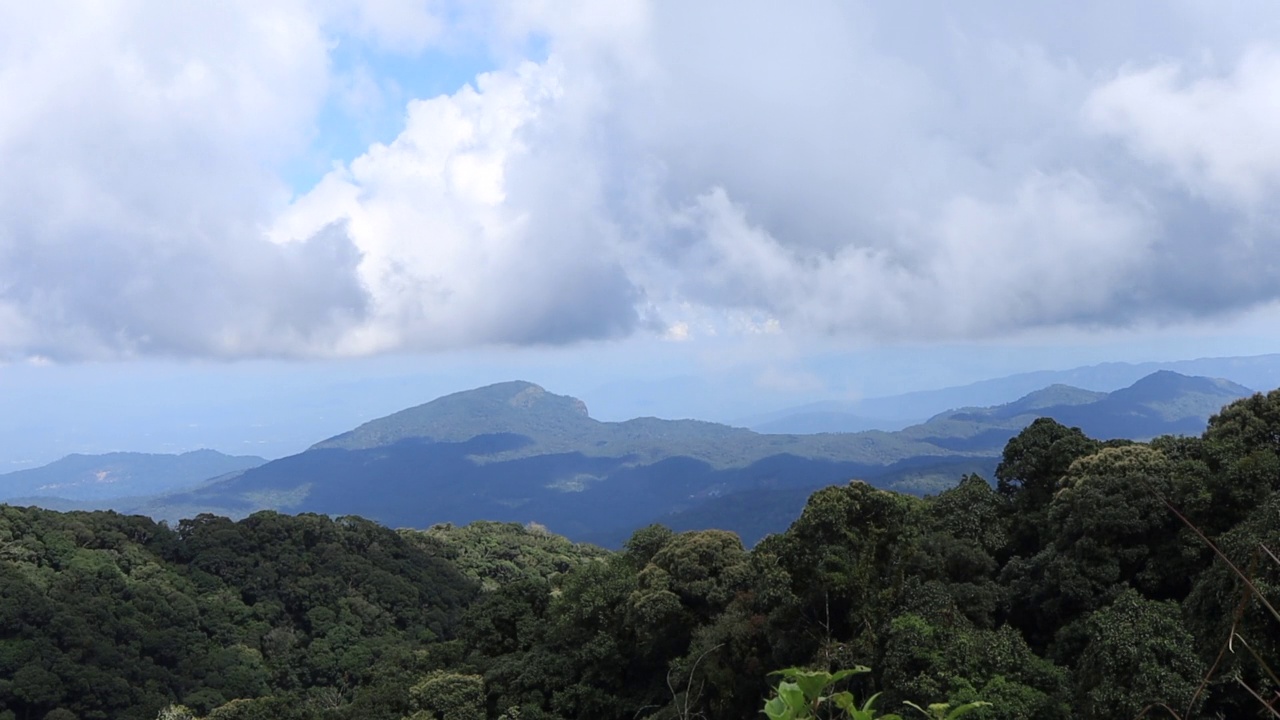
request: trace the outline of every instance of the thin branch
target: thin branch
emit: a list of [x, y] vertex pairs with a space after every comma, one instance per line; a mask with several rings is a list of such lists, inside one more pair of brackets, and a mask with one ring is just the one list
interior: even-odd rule
[[1259, 544], [1260, 549], [1269, 556], [1270, 556], [1273, 561], [1280, 565], [1280, 558], [1262, 543]]
[[[1246, 588], [1241, 594], [1240, 600], [1232, 616], [1232, 625], [1225, 639], [1213, 664], [1202, 679], [1200, 684], [1188, 703], [1185, 715], [1190, 715], [1197, 701], [1206, 689], [1225, 656], [1231, 649], [1233, 639], [1237, 634], [1237, 630], [1248, 607], [1248, 602], [1252, 593]], [[1251, 575], [1256, 569], [1257, 559], [1256, 553], [1250, 563], [1250, 571]]]
[[1149, 712], [1158, 708], [1163, 709], [1168, 712], [1171, 716], [1177, 720], [1183, 720], [1182, 716], [1166, 704], [1161, 702], [1155, 702], [1144, 707], [1140, 713], [1133, 720], [1140, 720], [1148, 715]]
[[1269, 665], [1252, 647], [1243, 636], [1238, 636], [1240, 641], [1248, 651], [1252, 657], [1256, 660], [1266, 673], [1273, 683], [1280, 685], [1280, 681]]
[[1246, 585], [1256, 595], [1259, 600], [1270, 612], [1275, 619], [1280, 623], [1280, 613], [1263, 595], [1249, 577], [1242, 572], [1202, 531], [1180, 512], [1166, 499], [1144, 478], [1139, 477], [1138, 481], [1144, 485], [1161, 503], [1199, 537]]
[[1257, 699], [1275, 718], [1280, 718], [1280, 711], [1278, 711], [1251, 687], [1241, 679], [1237, 678], [1237, 682], [1251, 695]]

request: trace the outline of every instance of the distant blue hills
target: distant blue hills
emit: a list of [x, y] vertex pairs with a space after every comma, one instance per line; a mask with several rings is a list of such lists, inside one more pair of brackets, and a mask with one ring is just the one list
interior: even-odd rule
[[28, 504], [56, 504], [61, 508], [73, 508], [78, 504], [146, 497], [185, 489], [214, 478], [265, 464], [268, 460], [254, 456], [231, 456], [212, 450], [205, 449], [178, 454], [155, 454], [124, 452], [91, 455], [73, 454], [44, 466], [0, 474], [0, 500], [14, 504], [26, 500]]
[[456, 393], [370, 422], [316, 444], [305, 452], [268, 462], [204, 451], [172, 457], [122, 453], [105, 456], [71, 456], [45, 467], [0, 476], [0, 496], [56, 507], [107, 507], [172, 520], [206, 511], [240, 517], [260, 509], [364, 516], [392, 526], [416, 527], [481, 520], [537, 522], [574, 539], [617, 545], [639, 526], [658, 521], [679, 529], [721, 527], [739, 532], [748, 543], [786, 527], [815, 488], [856, 478], [891, 489], [922, 494], [940, 491], [971, 471], [990, 477], [1005, 442], [1037, 417], [1049, 416], [1095, 437], [1144, 439], [1165, 434], [1200, 434], [1209, 416], [1226, 404], [1253, 391], [1230, 381], [1158, 371], [1109, 394], [1055, 383], [1000, 405], [952, 409], [895, 432], [768, 434], [708, 422], [643, 418], [620, 422], [597, 422], [582, 402], [519, 380]]
[[741, 420], [737, 423], [763, 433], [847, 432], [873, 429], [898, 430], [949, 410], [964, 407], [989, 407], [1011, 402], [1042, 389], [1057, 385], [1098, 392], [1110, 392], [1127, 387], [1159, 371], [1171, 371], [1181, 375], [1228, 379], [1244, 387], [1266, 390], [1280, 386], [1280, 354], [1207, 358], [1177, 361], [1133, 363], [1114, 362], [1063, 370], [1033, 371], [956, 386], [852, 401], [825, 401], [796, 406]]

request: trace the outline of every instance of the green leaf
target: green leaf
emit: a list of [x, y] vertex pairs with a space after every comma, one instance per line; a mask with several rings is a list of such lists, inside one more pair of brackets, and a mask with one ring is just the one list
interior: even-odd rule
[[934, 706], [930, 706], [930, 710], [927, 711], [914, 703], [910, 701], [904, 701], [904, 704], [916, 710], [928, 718], [938, 718], [939, 716], [931, 712]]
[[771, 699], [766, 703], [763, 712], [772, 720], [793, 720], [795, 713], [793, 709], [789, 707], [783, 698], [779, 696]]
[[946, 720], [954, 720], [979, 708], [991, 706], [992, 703], [981, 701], [975, 701], [958, 706], [952, 709], [946, 716]]
[[831, 674], [826, 672], [809, 671], [797, 673], [793, 676], [793, 680], [802, 690], [807, 701], [811, 703], [821, 697], [823, 691], [831, 682]]
[[851, 716], [856, 707], [853, 694], [847, 690], [830, 696], [829, 700], [839, 708], [851, 714]]
[[805, 694], [797, 683], [787, 682], [781, 682], [778, 687], [778, 695], [794, 713], [798, 716], [805, 712], [808, 706], [806, 699]]
[[859, 665], [851, 668], [840, 670], [830, 675], [830, 682], [834, 683], [851, 676], [870, 672], [870, 668]]
[[991, 703], [982, 701], [971, 702], [952, 708], [949, 703], [934, 703], [929, 705], [927, 710], [909, 701], [904, 701], [904, 704], [915, 709], [932, 720], [954, 720], [979, 708], [991, 706]]

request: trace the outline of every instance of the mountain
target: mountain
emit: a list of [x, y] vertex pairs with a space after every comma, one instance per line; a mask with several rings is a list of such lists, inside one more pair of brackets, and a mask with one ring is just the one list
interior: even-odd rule
[[261, 508], [364, 516], [392, 526], [423, 527], [442, 522], [462, 524], [476, 520], [536, 522], [575, 539], [617, 545], [639, 526], [658, 521], [682, 528], [721, 527], [739, 531], [749, 542], [783, 528], [813, 489], [859, 477], [881, 487], [922, 494], [939, 492], [968, 472], [990, 477], [1005, 442], [1037, 417], [1048, 415], [1097, 437], [1149, 437], [1166, 433], [1199, 433], [1212, 413], [1250, 390], [1227, 381], [1158, 372], [1114, 393], [1102, 393], [1060, 384], [1043, 387], [1007, 404], [952, 410], [901, 431], [777, 436], [708, 422], [643, 418], [619, 422], [597, 422], [580, 400], [551, 393], [529, 382], [509, 382], [453, 394], [373, 421], [315, 444], [307, 451], [240, 472], [219, 481], [140, 504], [131, 509], [170, 520], [208, 510], [239, 517]]
[[1186, 376], [1170, 371], [1157, 371], [1122, 389], [1109, 393], [1100, 393], [1062, 385], [1054, 385], [1029, 394], [1013, 402], [986, 408], [964, 408], [943, 413], [922, 424], [905, 429], [900, 434], [913, 440], [952, 450], [974, 453], [998, 453], [1012, 436], [1038, 417], [1051, 417], [1065, 425], [1079, 427], [1089, 436], [1101, 439], [1126, 438], [1143, 440], [1166, 434], [1198, 434], [1204, 429], [1207, 419], [1224, 405], [1253, 393], [1250, 389], [1226, 380]]
[[878, 465], [933, 452], [938, 449], [884, 432], [819, 436], [795, 435], [764, 435], [745, 429], [705, 421], [638, 418], [620, 422], [602, 422], [591, 418], [584, 403], [576, 398], [555, 395], [530, 382], [514, 381], [457, 393], [364, 424], [353, 430], [315, 444], [310, 451], [331, 450], [359, 451], [385, 447], [407, 440], [427, 444], [466, 443], [482, 437], [507, 437], [484, 446], [486, 462], [559, 454], [578, 454], [588, 458], [625, 458], [628, 463], [650, 463], [673, 457], [687, 457], [718, 469], [735, 468], [783, 454], [840, 462], [847, 461]]
[[83, 504], [168, 493], [189, 488], [208, 480], [261, 465], [267, 461], [263, 458], [254, 456], [233, 456], [207, 449], [178, 454], [150, 454], [121, 452], [96, 455], [73, 454], [41, 467], [0, 474], [0, 500], [12, 501], [20, 499], [44, 500], [36, 504], [48, 507], [77, 508]]
[[634, 419], [619, 423], [593, 420], [581, 400], [553, 394], [529, 382], [509, 382], [454, 394], [373, 421], [318, 443], [305, 452], [250, 469], [222, 481], [139, 505], [132, 509], [168, 519], [208, 510], [239, 516], [263, 508], [366, 516], [394, 526], [424, 527], [441, 521], [462, 524], [478, 519], [540, 523], [575, 538], [636, 526], [732, 492], [776, 488], [810, 489], [855, 477], [880, 476], [896, 463], [941, 463], [965, 461], [970, 454], [883, 432], [817, 435], [762, 435], [749, 430], [693, 420]]
[[1221, 378], [1248, 388], [1265, 389], [1280, 386], [1280, 353], [1255, 356], [1211, 358], [1169, 362], [1107, 363], [1064, 370], [1022, 373], [958, 386], [843, 402], [829, 401], [800, 405], [745, 419], [740, 424], [762, 432], [784, 429], [789, 432], [844, 432], [849, 428], [849, 416], [856, 417], [867, 429], [895, 430], [954, 408], [993, 406], [1010, 402], [1048, 386], [1059, 384], [1099, 392], [1110, 392], [1125, 388], [1154, 373], [1168, 370], [1182, 375]]
[[[991, 479], [1000, 455], [1007, 441], [1038, 417], [1049, 416], [1066, 425], [1081, 427], [1088, 435], [1101, 439], [1121, 438], [1146, 439], [1165, 434], [1200, 434], [1209, 418], [1224, 405], [1253, 393], [1249, 389], [1226, 380], [1184, 376], [1170, 371], [1157, 371], [1118, 391], [1103, 394], [1058, 383], [1030, 393], [1010, 403], [987, 408], [965, 408], [944, 413], [898, 434], [945, 449], [969, 451], [970, 457], [933, 462], [923, 459], [902, 461], [861, 476], [875, 486], [917, 494], [933, 493], [954, 483], [961, 475], [972, 473]], [[812, 488], [790, 487], [725, 494], [661, 518], [663, 523], [676, 530], [731, 527], [749, 544], [769, 533], [783, 531], [803, 506]], [[627, 538], [617, 531], [587, 538], [610, 547], [619, 544]]]

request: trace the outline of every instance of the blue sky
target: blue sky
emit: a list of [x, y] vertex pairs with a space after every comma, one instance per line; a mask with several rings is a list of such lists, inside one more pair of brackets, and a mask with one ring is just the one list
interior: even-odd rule
[[47, 460], [69, 451], [263, 448], [274, 455], [443, 392], [519, 376], [584, 398], [600, 417], [653, 414], [726, 420], [822, 398], [882, 395], [1046, 367], [1275, 352], [1280, 312], [1280, 218], [1271, 201], [1280, 185], [1280, 20], [1269, 2], [1171, 2], [1160, 12], [1103, 2], [1081, 2], [1071, 10], [999, 2], [807, 3], [542, 0], [526, 3], [312, 0], [219, 3], [182, 9], [149, 0], [71, 1], [0, 8], [0, 287], [0, 390], [16, 410], [0, 436], [14, 451], [0, 462]]

